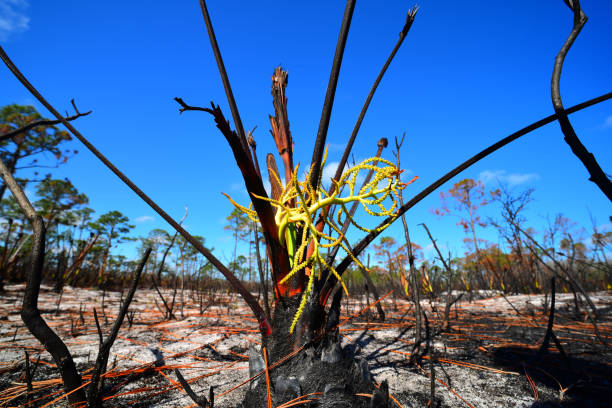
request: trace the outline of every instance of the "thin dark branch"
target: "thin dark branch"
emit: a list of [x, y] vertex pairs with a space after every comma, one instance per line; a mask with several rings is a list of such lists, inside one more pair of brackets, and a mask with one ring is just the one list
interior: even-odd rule
[[219, 270], [234, 288], [238, 291], [254, 313], [259, 322], [263, 334], [271, 334], [271, 326], [263, 310], [252, 295], [240, 282], [227, 267], [196, 239], [184, 229], [127, 177], [100, 152], [78, 131], [50, 104], [46, 100], [17, 68], [7, 55], [2, 47], [0, 47], [0, 57], [15, 76], [32, 94], [43, 105], [78, 139], [100, 160], [131, 189], [144, 201], [189, 242]]
[[[289, 260], [286, 248], [281, 245], [278, 236], [278, 227], [275, 220], [275, 211], [269, 201], [257, 197], [268, 197], [261, 178], [252, 160], [246, 156], [239, 142], [238, 137], [229, 124], [218, 105], [211, 102], [211, 108], [198, 108], [188, 105], [180, 98], [174, 98], [182, 107], [182, 111], [191, 110], [205, 111], [213, 115], [217, 127], [225, 137], [232, 150], [236, 163], [240, 170], [248, 193], [259, 218], [270, 255], [275, 283], [280, 281], [290, 272]], [[276, 293], [281, 296], [286, 293]], [[274, 288], [279, 290], [278, 285]]]
[[[204, 397], [200, 397], [196, 394], [188, 383], [177, 368], [174, 371], [177, 378], [179, 382], [190, 398], [196, 403], [198, 407], [203, 408], [213, 408], [213, 402], [212, 397], [210, 402]], [[214, 395], [213, 392], [213, 388], [211, 385], [210, 390], [210, 395]]]
[[[45, 119], [43, 120], [35, 121], [17, 129], [15, 129], [7, 133], [0, 135], [0, 142], [7, 140], [19, 134], [24, 133], [36, 127], [43, 126], [48, 126], [57, 125], [63, 122], [60, 120], [53, 120]], [[63, 118], [67, 121], [72, 121], [80, 117], [89, 115], [93, 111], [89, 111], [84, 113], [78, 113], [78, 112], [74, 115]]]
[[29, 402], [30, 393], [33, 391], [32, 380], [32, 373], [30, 367], [30, 359], [27, 350], [24, 350], [25, 358], [25, 378], [27, 386], [27, 398]]
[[451, 287], [450, 283], [452, 276], [452, 272], [444, 257], [437, 246], [436, 240], [434, 239], [425, 223], [420, 223], [426, 231], [428, 236], [430, 239], [447, 273], [449, 284], [448, 286], [446, 303], [441, 328], [442, 331], [449, 331], [449, 317], [450, 309], [452, 305], [452, 300]]
[[319, 126], [313, 152], [310, 169], [312, 170], [309, 183], [315, 192], [318, 189], [321, 171], [321, 166], [325, 142], [330, 120], [341, 64], [351, 22], [356, 0], [347, 0], [346, 6], [338, 39], [331, 71]]
[[0, 159], [0, 175], [10, 190], [22, 210], [32, 225], [33, 235], [32, 251], [21, 313], [22, 320], [29, 330], [52, 356], [60, 372], [65, 391], [69, 393], [68, 400], [71, 405], [75, 405], [85, 400], [85, 394], [81, 388], [82, 380], [76, 368], [74, 361], [66, 345], [56, 333], [50, 328], [42, 317], [38, 308], [38, 301], [45, 255], [45, 227], [42, 217], [36, 213], [32, 205], [4, 163]]
[[[176, 232], [173, 236], [171, 240], [163, 254], [161, 261], [158, 268], [157, 274], [152, 276], [152, 282], [156, 291], [160, 297], [165, 308], [165, 315], [169, 319], [175, 318], [173, 312], [173, 308], [169, 306], [166, 300], [160, 290], [158, 285], [161, 285], [161, 274], [163, 270], [167, 256], [170, 250], [174, 244], [177, 238], [178, 232]], [[182, 225], [188, 214], [188, 208], [186, 205], [185, 209], [185, 213], [182, 219], [180, 220], [179, 225]]]
[[[399, 208], [397, 215], [389, 217], [380, 223], [378, 227], [394, 222], [400, 216], [448, 181], [474, 164], [513, 141], [539, 128], [556, 120], [559, 115], [554, 114], [535, 122], [520, 130], [515, 132], [483, 150], [450, 171], [431, 184]], [[610, 99], [612, 98], [612, 91], [565, 110], [566, 114], [570, 114]], [[354, 255], [357, 256], [380, 234], [381, 228], [375, 228], [374, 231], [368, 234], [354, 246]], [[350, 257], [345, 257], [335, 270], [341, 275], [353, 261]]]
[[97, 408], [102, 406], [102, 398], [101, 391], [103, 383], [102, 375], [106, 370], [110, 351], [115, 341], [137, 288], [140, 277], [146, 263], [151, 252], [151, 248], [147, 248], [134, 275], [130, 289], [124, 301], [112, 328], [110, 334], [104, 342], [100, 345], [95, 367], [89, 387], [87, 408]]
[[264, 275], [264, 270], [260, 253], [258, 226], [256, 222], [252, 222], [252, 227], [254, 234], [255, 252], [256, 252], [258, 272], [259, 273], [261, 289], [263, 291], [263, 295], [264, 309], [268, 318], [271, 319], [271, 315], [269, 306], [268, 293], [268, 287], [266, 279]]
[[579, 0], [574, 0], [565, 2], [573, 12], [574, 16], [574, 22], [573, 27], [568, 37], [557, 55], [555, 59], [553, 73], [551, 83], [551, 97], [554, 109], [558, 116], [558, 121], [566, 143], [569, 145], [572, 151], [580, 160], [589, 173], [590, 177], [589, 180], [596, 184], [603, 193], [612, 201], [612, 182], [602, 169], [592, 153], [588, 151], [577, 135], [569, 119], [567, 114], [564, 110], [560, 92], [560, 81], [563, 64], [566, 56], [572, 45], [586, 23], [588, 18], [581, 9]]
[[[397, 52], [401, 46], [407, 34], [410, 29], [418, 11], [418, 5], [409, 10], [406, 19], [405, 24], [399, 35], [399, 39], [391, 52], [373, 84], [360, 113], [339, 163], [334, 176], [334, 180], [339, 180], [342, 175], [345, 166], [366, 113], [376, 90]], [[336, 184], [331, 183], [329, 195], [334, 191]]]
[[103, 337], [101, 328], [96, 308], [94, 306], [93, 310], [93, 314], [99, 339], [99, 344], [102, 345], [103, 341]]
[[242, 148], [247, 156], [251, 158], [246, 138], [244, 129], [238, 110], [227, 74], [220, 51], [207, 8], [205, 0], [199, 0], [204, 20], [218, 68], [223, 84], [226, 95]]
[[551, 279], [551, 304], [549, 314], [549, 318], [548, 322], [547, 329], [544, 339], [540, 348], [538, 351], [539, 354], [546, 353], [548, 350], [551, 337], [554, 333], [553, 332], [553, 328], [555, 308], [555, 279], [553, 276]]

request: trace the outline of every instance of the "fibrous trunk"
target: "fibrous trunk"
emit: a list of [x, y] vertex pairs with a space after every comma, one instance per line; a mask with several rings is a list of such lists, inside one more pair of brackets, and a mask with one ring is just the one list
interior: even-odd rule
[[[388, 404], [388, 393], [385, 386], [379, 391], [374, 385], [366, 361], [355, 354], [355, 348], [348, 346], [343, 348], [340, 343], [338, 328], [340, 304], [340, 295], [336, 295], [328, 312], [324, 310], [317, 302], [309, 302], [301, 322], [293, 334], [289, 334], [289, 329], [300, 302], [299, 296], [286, 299], [276, 305], [272, 322], [273, 334], [263, 342], [267, 350], [267, 355], [272, 406], [279, 406], [303, 395], [304, 407], [355, 407], [386, 408]], [[238, 407], [243, 408], [268, 408], [266, 377], [261, 375], [251, 383], [244, 400]], [[251, 347], [249, 354], [250, 376], [254, 375], [265, 368], [262, 353]], [[274, 364], [283, 360], [282, 364]], [[371, 397], [363, 395], [375, 395]]]

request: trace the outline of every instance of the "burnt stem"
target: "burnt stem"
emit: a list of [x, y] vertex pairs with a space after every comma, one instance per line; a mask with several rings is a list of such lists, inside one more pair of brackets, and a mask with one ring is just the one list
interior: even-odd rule
[[555, 308], [555, 279], [553, 276], [551, 279], [551, 302], [548, 322], [547, 329], [543, 342], [537, 354], [542, 354], [547, 352], [548, 350], [551, 337], [553, 334], [553, 328]]
[[590, 174], [589, 180], [596, 184], [611, 202], [612, 200], [612, 182], [603, 171], [592, 153], [587, 150], [578, 137], [568, 118], [566, 111], [564, 110], [560, 92], [560, 79], [564, 61], [566, 56], [588, 19], [584, 12], [581, 9], [579, 0], [565, 0], [566, 5], [573, 11], [574, 20], [572, 29], [568, 37], [557, 55], [555, 59], [551, 83], [551, 97], [553, 106], [558, 116], [558, 121], [566, 143], [569, 145], [574, 155], [578, 157]]
[[444, 257], [442, 255], [439, 249], [428, 228], [425, 223], [421, 223], [432, 243], [447, 273], [448, 278], [449, 282], [448, 286], [446, 303], [443, 318], [441, 329], [443, 331], [449, 331], [449, 319], [450, 309], [453, 303], [455, 303], [450, 300], [452, 299], [451, 292], [451, 287], [450, 283], [452, 275], [452, 272]]
[[[334, 176], [334, 180], [338, 181], [341, 177], [345, 166], [364, 118], [376, 90], [395, 56], [402, 44], [407, 34], [410, 29], [418, 11], [418, 7], [416, 6], [408, 11], [405, 24], [402, 30], [400, 31], [398, 40], [378, 75], [372, 86], [353, 129], [337, 168]], [[337, 184], [331, 183], [329, 195], [335, 190]]]
[[[236, 133], [231, 129], [220, 108], [211, 103], [211, 108], [205, 108], [187, 105], [181, 98], [174, 98], [181, 106], [180, 112], [191, 111], [203, 111], [213, 115], [217, 127], [225, 137], [232, 150], [236, 163], [240, 170], [247, 190], [251, 198], [252, 203], [260, 221], [269, 252], [275, 282], [281, 281], [290, 271], [288, 254], [286, 248], [281, 245], [278, 234], [278, 227], [274, 218], [275, 212], [270, 202], [256, 197], [268, 197], [261, 178], [256, 169], [252, 160], [247, 157], [238, 140]], [[232, 278], [241, 287], [235, 286], [249, 304], [258, 319], [265, 318], [264, 313], [253, 297], [232, 274]], [[284, 296], [288, 293], [279, 293], [280, 296]], [[268, 320], [265, 319], [265, 323], [269, 326]], [[229, 276], [225, 277], [232, 282]]]
[[332, 66], [325, 98], [322, 113], [315, 143], [310, 167], [312, 171], [310, 176], [309, 183], [312, 189], [316, 192], [319, 187], [319, 183], [321, 172], [321, 165], [326, 137], [328, 129], [338, 81], [341, 64], [351, 22], [356, 0], [348, 0], [346, 5]]
[[[41, 126], [50, 126], [57, 125], [63, 122], [60, 120], [49, 120], [45, 119], [32, 122], [22, 127], [13, 130], [0, 136], [0, 142], [7, 140], [22, 133], [24, 133], [34, 128]], [[89, 115], [93, 111], [89, 111], [84, 113], [80, 113], [78, 112], [74, 115], [65, 117], [64, 120], [68, 121], [72, 121], [78, 118]]]
[[179, 382], [189, 397], [195, 402], [198, 407], [203, 408], [213, 408], [213, 388], [211, 385], [209, 393], [211, 397], [210, 404], [206, 397], [201, 397], [196, 394], [188, 383], [178, 369], [173, 370]]
[[137, 288], [140, 277], [146, 263], [151, 252], [151, 248], [147, 248], [143, 257], [136, 271], [129, 291], [123, 303], [116, 320], [107, 339], [101, 344], [99, 349], [94, 372], [89, 387], [87, 405], [88, 408], [98, 408], [102, 406], [102, 392], [103, 380], [102, 376], [106, 369], [110, 352], [127, 312]]
[[60, 372], [65, 391], [69, 393], [68, 400], [71, 405], [75, 405], [85, 400], [85, 393], [79, 388], [82, 383], [81, 377], [77, 370], [73, 359], [66, 345], [54, 331], [50, 328], [42, 317], [37, 306], [44, 264], [45, 250], [45, 228], [42, 217], [36, 213], [32, 205], [4, 163], [0, 159], [0, 175], [12, 193], [20, 207], [32, 225], [33, 235], [32, 251], [21, 313], [21, 318], [26, 326], [52, 356]]
[[244, 129], [238, 110], [231, 87], [216, 38], [206, 4], [205, 0], [201, 0], [199, 1], [207, 31], [218, 68], [232, 115], [237, 131], [242, 149], [247, 156], [251, 159], [246, 137]]

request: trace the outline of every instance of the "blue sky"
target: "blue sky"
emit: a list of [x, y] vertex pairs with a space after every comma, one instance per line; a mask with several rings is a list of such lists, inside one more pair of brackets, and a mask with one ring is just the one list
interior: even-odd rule
[[[214, 100], [231, 118], [197, 1], [102, 2], [0, 0], [0, 42], [20, 69], [59, 111], [69, 110], [72, 97], [82, 111], [93, 109], [93, 114], [74, 123], [84, 135], [176, 219], [180, 219], [187, 204], [190, 212], [185, 224], [193, 234], [203, 235], [223, 261], [232, 258], [232, 239], [222, 226], [232, 207], [220, 193], [225, 192], [244, 204], [247, 199], [232, 153], [207, 113], [179, 113], [173, 98], [180, 95], [187, 103], [203, 106]], [[420, 179], [405, 190], [406, 199], [473, 154], [510, 133], [552, 113], [550, 82], [554, 58], [572, 27], [572, 14], [561, 0], [491, 2], [423, 1], [411, 30], [377, 92], [358, 137], [354, 154], [358, 161], [374, 155], [378, 138], [408, 134], [402, 153], [402, 167]], [[275, 152], [267, 115], [273, 113], [270, 92], [270, 75], [279, 64], [289, 71], [288, 110], [298, 163], [309, 164], [345, 2], [337, 1], [285, 2], [281, 8], [276, 1], [208, 1], [208, 6], [245, 128], [257, 127], [255, 134], [262, 163], [266, 152]], [[518, 190], [536, 188], [528, 214], [530, 225], [541, 231], [546, 217], [561, 213], [590, 230], [589, 211], [603, 229], [610, 227], [611, 204], [589, 179], [585, 169], [566, 144], [556, 122], [520, 139], [477, 164], [441, 188], [447, 190], [464, 177], [480, 179], [493, 189], [499, 178]], [[356, 7], [342, 67], [328, 137], [330, 162], [338, 160], [372, 83], [396, 41], [411, 2], [358, 1]], [[584, 0], [581, 5], [590, 19], [567, 57], [560, 87], [566, 108], [612, 89], [612, 26], [612, 4], [606, 0]], [[144, 235], [152, 228], [170, 228], [82, 146], [72, 143], [81, 152], [53, 173], [57, 177], [69, 177], [81, 192], [86, 193], [97, 214], [119, 209], [136, 223], [135, 235]], [[607, 173], [612, 172], [612, 102], [606, 102], [570, 116], [579, 136]], [[441, 204], [436, 192], [407, 213], [414, 241], [423, 245], [430, 244], [418, 224], [425, 221], [436, 238], [456, 254], [463, 254], [462, 233], [455, 218], [439, 219], [430, 212]], [[3, 65], [0, 69], [0, 104], [33, 104], [49, 117]], [[402, 236], [399, 222], [384, 235]], [[483, 237], [497, 241], [494, 231], [482, 231]], [[491, 207], [482, 214], [495, 215], [499, 211]], [[124, 248], [124, 254], [131, 256], [134, 249]], [[389, 148], [383, 157], [393, 158]]]

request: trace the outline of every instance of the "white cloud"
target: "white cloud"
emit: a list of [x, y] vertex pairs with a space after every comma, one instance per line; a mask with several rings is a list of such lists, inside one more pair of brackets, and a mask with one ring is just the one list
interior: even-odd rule
[[[322, 177], [322, 182], [323, 186], [329, 186], [333, 177], [334, 177], [339, 164], [336, 160], [332, 162], [328, 162], [325, 166], [323, 170]], [[365, 179], [366, 173], [367, 175], [367, 170], [365, 171], [362, 170], [358, 173], [356, 182], [358, 187], [361, 186]], [[345, 166], [343, 174], [349, 169], [353, 166], [348, 162]]]
[[27, 0], [0, 0], [0, 41], [6, 41], [11, 34], [26, 31], [29, 27], [30, 18], [26, 14], [26, 10], [29, 6]]
[[509, 173], [505, 170], [486, 170], [480, 173], [479, 178], [484, 184], [488, 184], [492, 182], [499, 182], [507, 184], [509, 187], [513, 187], [522, 184], [534, 181], [539, 179], [541, 177], [535, 173]]
[[327, 185], [331, 182], [330, 181], [334, 176], [339, 164], [339, 162], [335, 161], [331, 162], [328, 162], [325, 166], [323, 170], [322, 177], [322, 183], [326, 185]]
[[603, 129], [612, 128], [612, 115], [609, 115], [604, 121], [603, 125], [601, 126]]
[[134, 222], [138, 223], [142, 223], [154, 221], [155, 218], [151, 216], [145, 215], [143, 216], [141, 216], [134, 219]]

